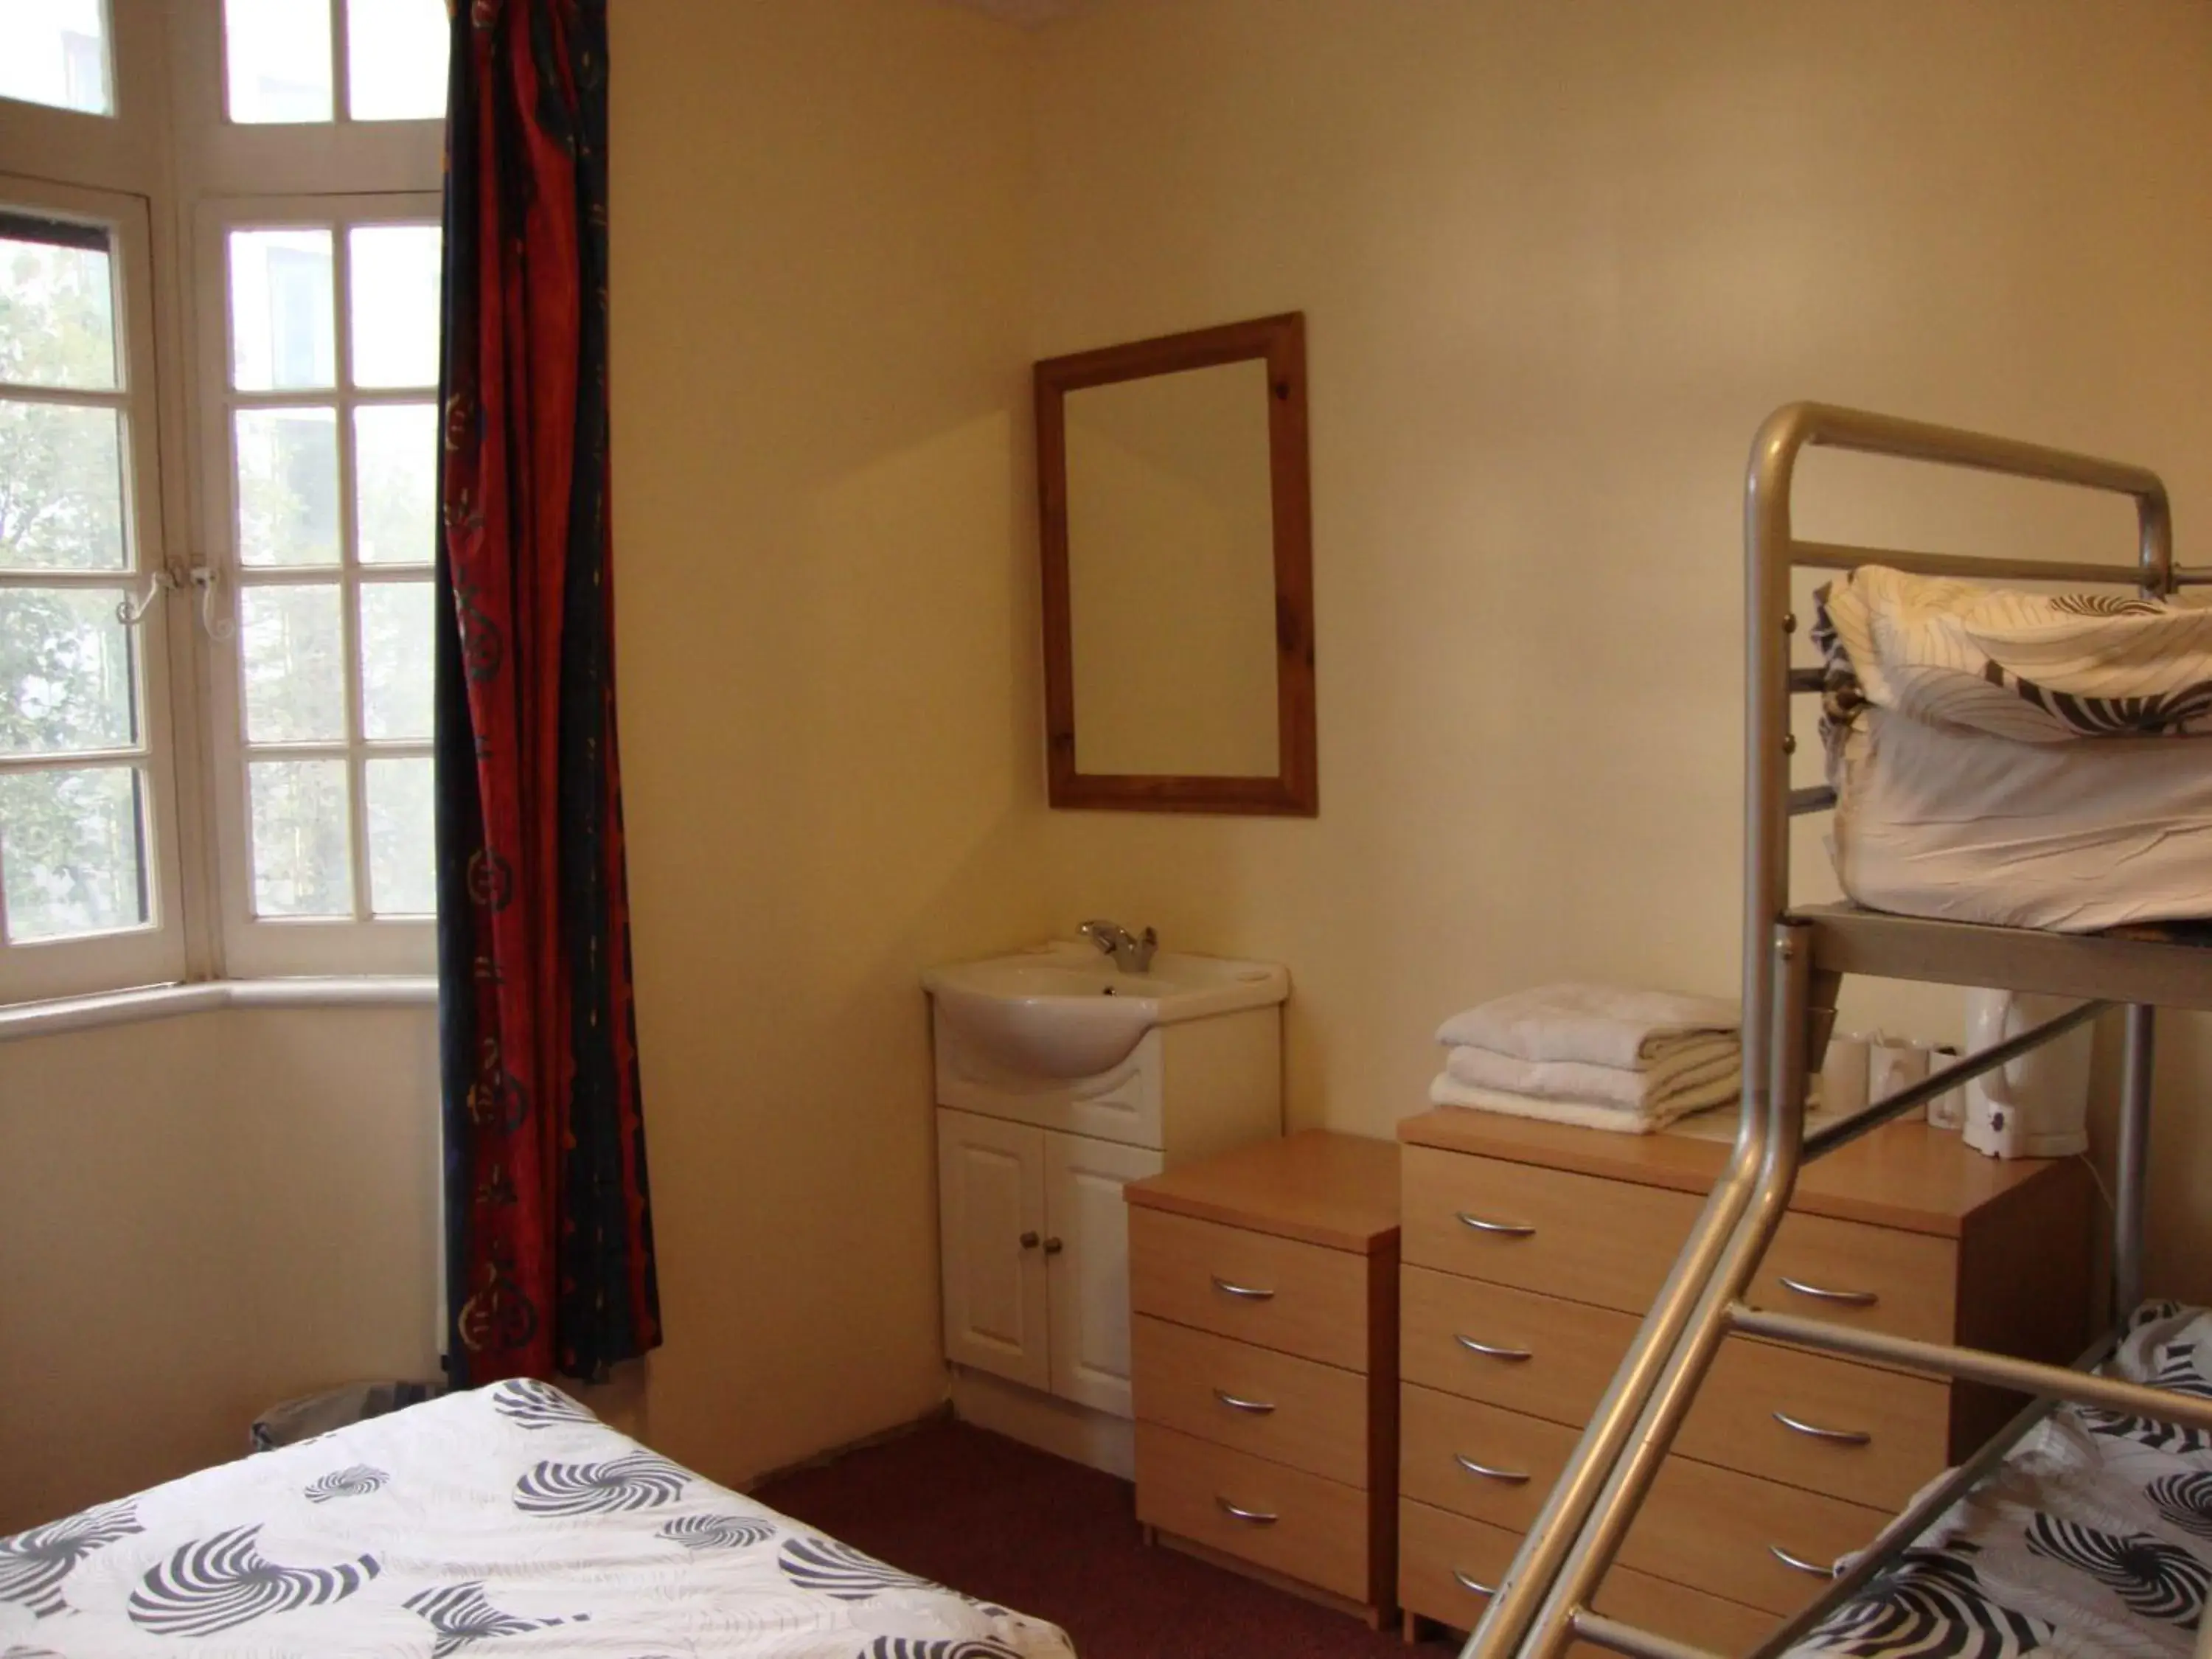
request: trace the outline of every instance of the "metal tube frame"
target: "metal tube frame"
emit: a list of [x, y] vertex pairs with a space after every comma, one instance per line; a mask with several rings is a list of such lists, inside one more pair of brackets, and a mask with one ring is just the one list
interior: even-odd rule
[[[1819, 689], [1817, 675], [1790, 667], [1790, 572], [1796, 565], [1843, 568], [1873, 561], [1920, 572], [2009, 580], [2133, 582], [2148, 594], [2169, 595], [2178, 584], [2212, 581], [2212, 569], [2174, 567], [2169, 505], [2162, 482], [2144, 469], [2006, 440], [1826, 405], [1801, 403], [1778, 409], [1760, 428], [1748, 465], [1746, 507], [1747, 686], [1742, 1094], [1734, 1153], [1566, 1467], [1462, 1650], [1462, 1659], [1549, 1659], [1577, 1636], [1620, 1652], [1676, 1659], [1697, 1651], [1596, 1614], [1589, 1604], [1724, 1336], [1739, 1318], [1741, 1296], [1787, 1208], [1806, 1146], [1803, 1124], [1814, 963], [1811, 931], [1789, 920], [1790, 811], [1829, 805], [1823, 791], [1791, 789], [1790, 694]], [[1791, 532], [1790, 497], [1796, 463], [1807, 446], [1824, 446], [2128, 495], [2137, 506], [2136, 564], [2062, 564], [1798, 543]], [[2150, 1010], [2130, 1007], [2113, 1262], [2116, 1294], [2138, 1291], [2150, 1065]], [[1868, 1577], [1902, 1548], [1911, 1536], [1893, 1527], [1869, 1553]], [[2088, 1017], [2085, 1010], [2016, 1039], [2021, 1053]], [[2116, 1295], [2115, 1319], [2133, 1305], [2130, 1295]], [[1848, 1138], [1823, 1137], [1813, 1156]], [[2058, 1368], [2035, 1367], [2038, 1388]]]

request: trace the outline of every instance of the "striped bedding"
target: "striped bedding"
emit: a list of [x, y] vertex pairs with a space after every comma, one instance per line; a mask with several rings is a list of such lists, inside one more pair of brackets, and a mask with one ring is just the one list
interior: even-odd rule
[[0, 1659], [119, 1659], [189, 1655], [199, 1659], [359, 1655], [428, 1659], [1073, 1659], [1072, 1644], [1053, 1626], [924, 1583], [701, 1478], [611, 1430], [556, 1388], [519, 1381], [455, 1395], [198, 1474], [0, 1541]]
[[[1996, 1473], [1938, 1520], [1893, 1568], [1790, 1650], [1790, 1659], [2186, 1659], [2197, 1648], [2212, 1576], [2212, 1434], [2090, 1408], [2062, 1407], [2021, 1443]], [[2212, 1314], [2157, 1303], [2139, 1310], [2110, 1368], [2119, 1375], [2212, 1398]]]

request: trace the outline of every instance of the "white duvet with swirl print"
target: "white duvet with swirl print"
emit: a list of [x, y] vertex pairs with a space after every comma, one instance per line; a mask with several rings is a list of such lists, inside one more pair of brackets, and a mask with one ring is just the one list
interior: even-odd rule
[[168, 1484], [0, 1541], [0, 1659], [136, 1659], [190, 1654], [202, 1659], [354, 1655], [416, 1659], [1073, 1659], [1073, 1648], [1057, 1628], [905, 1575], [684, 1469], [608, 1428], [567, 1395], [542, 1383], [509, 1382], [447, 1397]]

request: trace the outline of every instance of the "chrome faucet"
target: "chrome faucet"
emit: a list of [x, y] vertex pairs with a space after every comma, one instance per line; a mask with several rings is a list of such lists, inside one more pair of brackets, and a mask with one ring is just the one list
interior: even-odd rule
[[1158, 942], [1156, 929], [1147, 926], [1140, 937], [1133, 936], [1120, 924], [1104, 919], [1083, 921], [1078, 931], [1092, 942], [1103, 954], [1111, 956], [1119, 972], [1141, 974], [1148, 972]]

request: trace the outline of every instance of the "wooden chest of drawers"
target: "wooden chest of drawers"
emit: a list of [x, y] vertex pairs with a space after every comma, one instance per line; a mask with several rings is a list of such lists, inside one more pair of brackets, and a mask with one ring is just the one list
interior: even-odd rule
[[[1676, 1136], [1630, 1137], [1457, 1110], [1438, 1110], [1402, 1123], [1401, 1596], [1410, 1635], [1420, 1617], [1462, 1628], [1472, 1624], [1565, 1462], [1726, 1158], [1724, 1145]], [[1596, 1600], [1599, 1609], [1718, 1652], [1741, 1651], [1813, 1597], [1836, 1558], [1864, 1544], [1926, 1480], [1979, 1444], [2018, 1402], [1997, 1393], [1730, 1336]], [[1993, 1163], [1922, 1124], [1883, 1127], [1809, 1168], [1747, 1297], [1753, 1304], [2064, 1362], [2087, 1340], [2091, 1259], [2089, 1182], [2081, 1163]]]
[[1378, 1626], [1394, 1602], [1396, 1470], [1399, 1150], [1394, 1144], [1316, 1131], [1246, 1148], [1128, 1185], [1137, 1511], [1148, 1535], [1360, 1613]]

